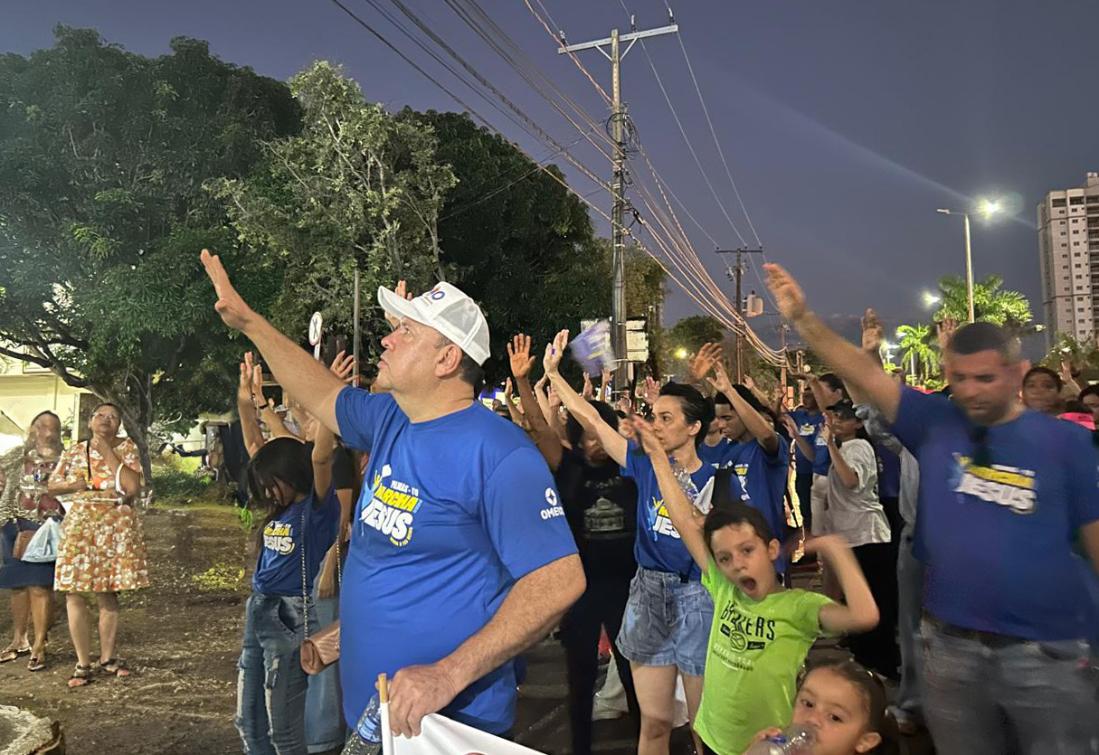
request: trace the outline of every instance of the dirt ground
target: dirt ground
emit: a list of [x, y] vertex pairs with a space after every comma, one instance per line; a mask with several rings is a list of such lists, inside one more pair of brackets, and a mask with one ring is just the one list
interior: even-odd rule
[[[134, 672], [127, 680], [102, 676], [84, 688], [69, 690], [65, 684], [75, 662], [60, 599], [48, 647], [48, 670], [29, 674], [24, 659], [0, 666], [0, 702], [18, 706], [61, 722], [69, 753], [228, 753], [241, 751], [232, 723], [243, 604], [247, 594], [241, 574], [246, 560], [246, 538], [229, 506], [177, 510], [151, 509], [144, 518], [152, 588], [123, 595], [117, 654], [127, 659]], [[0, 637], [10, 640], [11, 618], [6, 603], [0, 610]]]

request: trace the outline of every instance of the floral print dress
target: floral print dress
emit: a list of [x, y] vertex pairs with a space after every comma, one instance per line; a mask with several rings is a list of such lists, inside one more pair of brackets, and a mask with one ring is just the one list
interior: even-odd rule
[[[107, 593], [149, 587], [146, 549], [140, 520], [134, 507], [124, 501], [116, 487], [116, 476], [99, 453], [86, 441], [76, 444], [63, 455], [51, 479], [55, 483], [71, 483], [84, 478], [88, 489], [72, 494], [70, 507], [64, 521], [64, 530], [59, 546], [55, 574], [55, 589], [64, 592], [84, 592]], [[125, 439], [113, 449], [123, 464], [143, 476], [137, 448], [131, 439]]]

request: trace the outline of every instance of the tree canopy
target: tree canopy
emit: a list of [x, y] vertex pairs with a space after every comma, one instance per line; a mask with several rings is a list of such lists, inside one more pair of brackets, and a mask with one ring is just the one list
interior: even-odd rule
[[104, 42], [94, 31], [57, 27], [55, 45], [27, 56], [0, 55], [0, 342], [0, 353], [50, 368], [72, 386], [85, 387], [120, 405], [127, 430], [143, 448], [144, 430], [156, 420], [228, 405], [232, 375], [225, 365], [233, 349], [223, 328], [215, 327], [208, 284], [202, 277], [195, 252], [203, 246], [216, 247], [226, 255], [246, 296], [262, 304], [276, 292], [279, 282], [259, 273], [248, 256], [239, 256], [221, 204], [201, 189], [207, 178], [247, 174], [260, 155], [260, 142], [292, 133], [299, 128], [299, 110], [285, 85], [212, 57], [205, 42], [183, 38], [172, 39], [170, 54], [149, 59]]

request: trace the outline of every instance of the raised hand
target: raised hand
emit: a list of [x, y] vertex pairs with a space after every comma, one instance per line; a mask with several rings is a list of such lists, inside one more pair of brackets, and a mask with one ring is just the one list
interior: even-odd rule
[[622, 421], [630, 424], [634, 428], [635, 437], [640, 443], [644, 451], [651, 456], [657, 454], [665, 453], [659, 441], [656, 437], [652, 424], [639, 415], [634, 415]]
[[660, 386], [652, 376], [646, 376], [643, 396], [646, 402], [651, 408], [659, 397]]
[[[415, 297], [407, 291], [407, 282], [404, 280], [399, 280], [393, 290], [398, 297], [407, 300], [411, 300]], [[388, 323], [395, 329], [399, 323], [399, 318], [387, 313], [385, 317]]]
[[715, 342], [703, 345], [689, 363], [689, 372], [693, 381], [702, 382], [713, 368], [720, 363], [722, 355], [722, 345]]
[[200, 255], [200, 259], [213, 285], [217, 298], [215, 305], [215, 310], [227, 326], [239, 331], [244, 331], [249, 324], [255, 320], [256, 314], [233, 287], [218, 255], [211, 254], [208, 249], [203, 249]]
[[517, 380], [528, 378], [537, 358], [530, 355], [531, 339], [529, 335], [517, 334], [506, 346], [512, 374]]
[[354, 381], [354, 376], [355, 360], [353, 355], [346, 354], [342, 349], [335, 357], [330, 366], [330, 371], [343, 382], [351, 385]]
[[252, 377], [251, 352], [245, 352], [245, 358], [239, 364], [239, 378], [237, 394], [237, 402], [248, 404], [252, 402], [253, 391], [252, 382]]
[[871, 308], [867, 308], [861, 320], [862, 334], [861, 344], [864, 351], [873, 355], [877, 355], [884, 340], [884, 330], [879, 318], [875, 311]]
[[507, 378], [505, 383], [504, 392], [503, 390], [505, 403], [510, 407], [513, 405], [513, 387], [511, 378]]
[[789, 414], [782, 414], [781, 418], [784, 425], [792, 438], [799, 436], [799, 429], [796, 422], [794, 420]]
[[583, 384], [581, 393], [582, 397], [589, 400], [594, 399], [595, 395], [594, 387], [590, 377], [587, 372], [584, 372], [583, 377]]
[[716, 392], [728, 395], [732, 395], [734, 389], [726, 371], [722, 364], [719, 362], [714, 365], [714, 377], [707, 380]]
[[937, 323], [936, 328], [937, 339], [940, 352], [945, 352], [949, 347], [951, 341], [957, 328], [957, 321], [951, 318], [944, 318], [941, 322]]
[[777, 307], [782, 315], [787, 319], [793, 321], [801, 319], [808, 312], [805, 294], [799, 284], [790, 273], [781, 266], [773, 263], [768, 263], [763, 265], [767, 278], [766, 282], [775, 300]]
[[559, 366], [563, 358], [568, 342], [569, 331], [567, 329], [558, 332], [551, 343], [546, 346], [543, 362], [544, 369], [547, 375], [555, 375], [559, 373]]

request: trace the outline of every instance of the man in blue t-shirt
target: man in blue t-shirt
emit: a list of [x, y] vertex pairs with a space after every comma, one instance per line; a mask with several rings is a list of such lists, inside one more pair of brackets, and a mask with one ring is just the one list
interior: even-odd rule
[[370, 462], [353, 527], [341, 599], [341, 677], [346, 721], [353, 726], [368, 705], [378, 674], [389, 674], [389, 719], [395, 735], [416, 736], [423, 716], [438, 712], [494, 734], [507, 733], [514, 721], [516, 681], [511, 658], [546, 635], [584, 590], [583, 570], [547, 466], [523, 432], [473, 400], [489, 350], [488, 326], [477, 304], [445, 282], [414, 300], [380, 287], [378, 298], [395, 329], [384, 339], [375, 388], [386, 393], [375, 395], [347, 386], [256, 313], [236, 294], [218, 258], [203, 250], [202, 260], [219, 298], [214, 307], [227, 325], [242, 332], [256, 345], [278, 381], [322, 424], [343, 436], [350, 446], [370, 451]]
[[881, 411], [920, 464], [916, 551], [926, 566], [923, 636], [925, 647], [925, 714], [938, 750], [951, 753], [1054, 752], [1092, 752], [1098, 736], [1094, 684], [1087, 676], [1086, 620], [1090, 606], [1081, 563], [1072, 548], [1079, 537], [1094, 570], [1099, 571], [1099, 480], [1095, 453], [1086, 430], [1024, 408], [1019, 399], [1024, 371], [1018, 341], [988, 322], [959, 328], [943, 356], [952, 399], [901, 387], [874, 364], [869, 356], [827, 328], [807, 307], [803, 291], [781, 266], [768, 265], [769, 284], [780, 308], [814, 352]]

